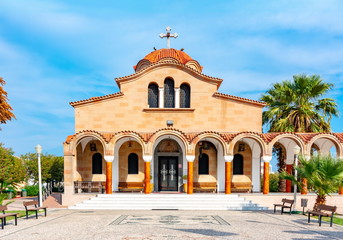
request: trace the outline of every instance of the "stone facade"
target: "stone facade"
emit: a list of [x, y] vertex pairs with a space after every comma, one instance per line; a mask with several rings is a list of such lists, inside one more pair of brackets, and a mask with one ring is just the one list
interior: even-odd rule
[[[261, 176], [267, 184], [269, 172], [263, 172], [261, 164], [269, 165], [274, 144], [281, 144], [285, 150], [285, 159], [287, 166], [294, 163], [293, 147], [298, 145], [305, 156], [310, 156], [313, 145], [322, 153], [327, 154], [333, 146], [336, 150], [337, 156], [342, 157], [343, 134], [262, 133], [262, 110], [265, 104], [261, 102], [216, 92], [223, 80], [204, 75], [200, 64], [181, 51], [173, 49], [160, 49], [149, 54], [136, 65], [134, 74], [116, 79], [120, 92], [104, 96], [92, 98], [71, 103], [75, 110], [75, 134], [68, 136], [64, 144], [65, 162], [65, 193], [71, 195], [75, 192], [74, 181], [91, 181], [106, 182], [106, 193], [120, 190], [119, 183], [141, 184], [145, 192], [160, 191], [165, 184], [173, 191], [183, 191], [183, 184], [188, 183], [188, 193], [193, 193], [193, 182], [207, 187], [214, 184], [216, 191], [229, 193], [236, 190], [235, 179], [245, 179], [246, 191], [261, 192]], [[129, 156], [132, 152], [138, 156], [138, 173], [129, 174]], [[199, 158], [203, 154], [208, 154], [208, 174], [199, 174]], [[170, 93], [174, 96], [173, 107], [165, 107], [165, 101], [171, 100], [164, 96], [170, 87], [166, 83], [166, 79], [174, 83]], [[233, 171], [237, 162], [237, 153], [243, 158], [242, 178], [236, 177]], [[150, 89], [151, 83], [158, 88], [158, 94], [150, 97], [159, 103], [153, 107], [149, 106], [149, 95], [154, 93]], [[181, 107], [182, 93], [190, 99], [190, 107]], [[102, 160], [93, 163], [94, 154], [101, 154]], [[189, 95], [181, 89], [186, 84], [190, 89]], [[168, 164], [167, 168], [161, 168], [161, 159]], [[93, 173], [94, 167], [102, 168]], [[268, 188], [263, 191], [268, 194]]]

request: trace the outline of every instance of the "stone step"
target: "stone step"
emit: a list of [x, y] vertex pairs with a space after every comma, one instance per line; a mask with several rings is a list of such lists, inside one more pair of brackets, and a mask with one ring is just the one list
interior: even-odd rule
[[132, 193], [134, 194], [126, 193], [122, 193], [118, 194], [100, 194], [92, 198], [81, 203], [79, 203], [74, 206], [68, 207], [71, 209], [104, 209], [143, 210], [161, 209], [188, 210], [268, 210], [265, 208], [246, 200], [236, 194], [229, 195], [219, 194], [195, 194], [191, 195], [183, 194], [148, 194]]

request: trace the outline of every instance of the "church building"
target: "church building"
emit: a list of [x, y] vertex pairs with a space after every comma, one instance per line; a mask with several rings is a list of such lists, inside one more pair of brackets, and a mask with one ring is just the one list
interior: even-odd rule
[[[203, 66], [184, 51], [171, 48], [162, 48], [149, 53], [135, 65], [133, 74], [115, 79], [120, 91], [104, 96], [99, 96], [69, 103], [75, 109], [75, 133], [67, 137], [64, 143], [64, 174], [65, 196], [71, 196], [84, 192], [104, 192], [108, 194], [124, 191], [141, 191], [147, 194], [157, 192], [183, 192], [190, 194], [200, 192], [222, 192], [226, 194], [233, 192], [261, 192], [269, 194], [269, 163], [272, 158], [272, 148], [276, 145], [283, 147], [287, 171], [291, 172], [294, 161], [294, 149], [299, 146], [301, 154], [309, 157], [314, 149], [321, 153], [328, 154], [331, 148], [335, 148], [337, 156], [343, 158], [343, 134], [339, 133], [320, 134], [316, 133], [262, 133], [262, 113], [265, 103], [224, 93], [218, 91], [223, 80], [203, 74]], [[291, 192], [291, 183], [287, 181], [284, 192]], [[168, 39], [173, 36], [168, 30], [166, 35]]]

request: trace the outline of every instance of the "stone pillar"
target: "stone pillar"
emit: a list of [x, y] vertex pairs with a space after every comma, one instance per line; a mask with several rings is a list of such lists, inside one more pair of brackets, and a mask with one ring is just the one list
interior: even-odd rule
[[104, 158], [106, 162], [106, 184], [105, 186], [106, 194], [112, 194], [113, 190], [112, 189], [112, 163], [114, 159], [114, 156], [105, 155]]
[[145, 185], [144, 189], [144, 193], [146, 194], [149, 194], [151, 192], [150, 189], [150, 165], [152, 158], [152, 156], [150, 155], [144, 155], [143, 158], [145, 165], [145, 171], [144, 184], [145, 182], [144, 187]]
[[229, 155], [225, 156], [224, 155], [225, 163], [225, 194], [231, 194], [231, 188], [232, 168], [232, 161], [234, 157], [235, 156]]
[[161, 87], [159, 89], [159, 108], [164, 108], [164, 89], [165, 88]]
[[187, 185], [188, 183], [187, 190], [187, 194], [193, 194], [193, 166], [195, 165], [193, 165], [195, 157], [196, 156], [191, 155], [187, 155], [186, 157], [188, 164], [188, 172]]
[[71, 153], [68, 155], [64, 154], [64, 195], [71, 195], [75, 193], [74, 182], [75, 181], [74, 176], [74, 172], [76, 168], [76, 164], [73, 163], [76, 161], [75, 156], [74, 157]]
[[175, 108], [180, 108], [180, 88], [174, 88], [174, 91], [175, 95], [174, 93], [175, 99], [174, 97], [175, 104]]
[[[291, 192], [292, 185], [292, 181], [290, 180], [286, 180], [286, 192], [289, 193]], [[288, 174], [292, 174], [293, 165], [291, 164], [287, 164], [286, 167], [286, 171]]]
[[269, 164], [272, 158], [272, 156], [262, 156], [262, 161], [264, 162], [264, 166], [263, 183], [263, 194], [269, 194]]

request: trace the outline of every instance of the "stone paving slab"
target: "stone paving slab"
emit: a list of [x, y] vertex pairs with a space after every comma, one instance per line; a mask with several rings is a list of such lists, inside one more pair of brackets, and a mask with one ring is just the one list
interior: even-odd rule
[[[48, 210], [48, 216], [36, 219], [32, 216], [29, 220], [23, 219], [19, 219], [17, 227], [11, 220], [4, 230], [0, 230], [0, 240], [5, 239], [13, 240], [30, 239], [40, 240], [53, 239], [111, 239], [134, 240], [181, 239], [281, 239], [328, 239], [332, 240], [337, 239], [343, 239], [343, 227], [335, 225], [329, 228], [329, 223], [324, 223], [319, 228], [317, 220], [313, 219], [308, 225], [306, 216], [299, 215], [277, 214], [270, 212], [218, 211], [138, 211], [94, 210], [80, 211], [64, 209], [56, 209], [54, 210]], [[135, 221], [128, 224], [120, 224], [127, 218]], [[181, 224], [173, 224], [174, 220], [181, 221]], [[225, 222], [230, 224], [220, 224], [221, 220]], [[116, 220], [118, 224], [113, 224]], [[146, 221], [151, 221], [147, 225]]]

